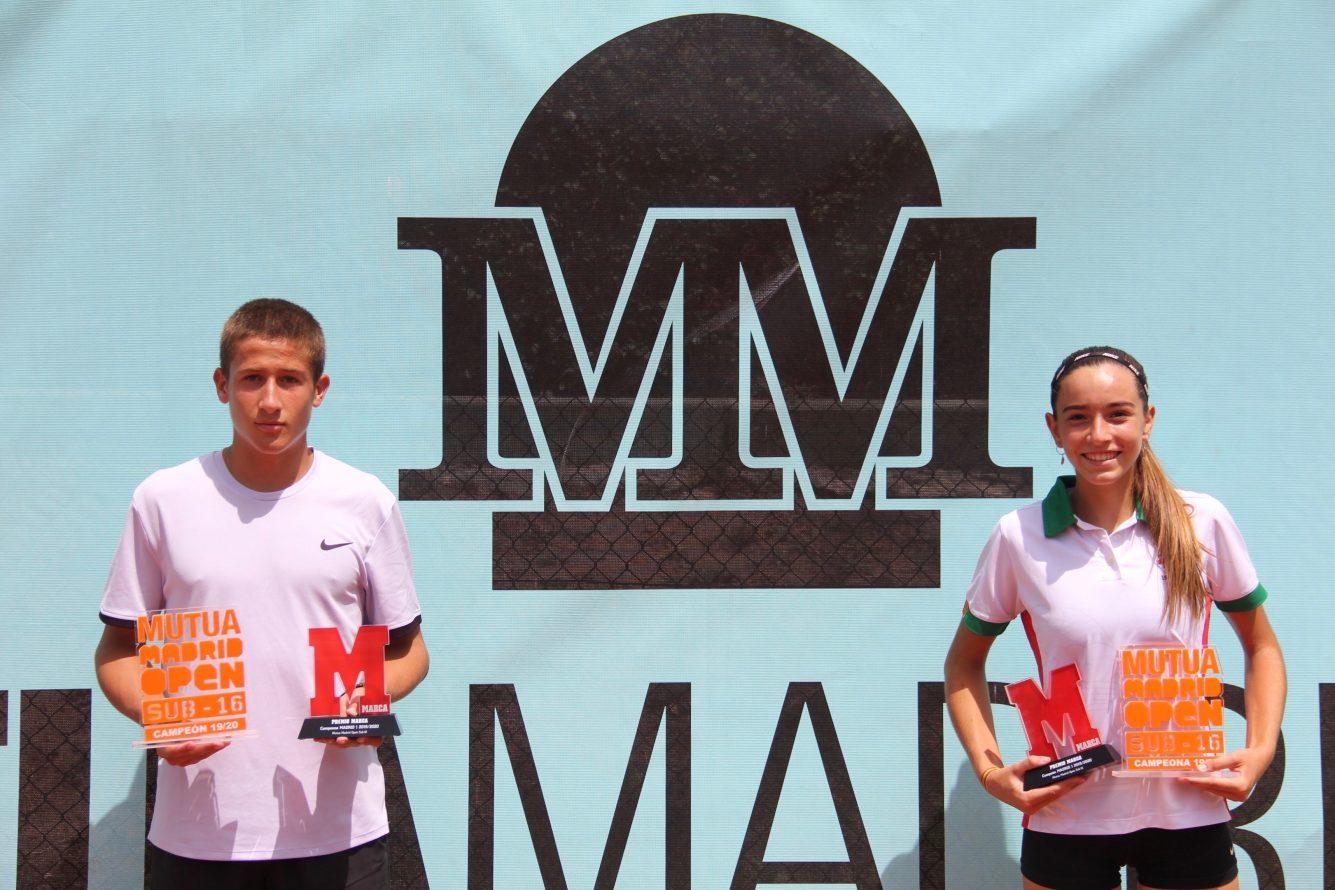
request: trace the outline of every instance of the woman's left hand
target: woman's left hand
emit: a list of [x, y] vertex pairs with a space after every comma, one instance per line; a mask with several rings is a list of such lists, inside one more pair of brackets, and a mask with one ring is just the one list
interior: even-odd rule
[[[1258, 748], [1244, 748], [1218, 756], [1206, 762], [1205, 771], [1193, 776], [1179, 777], [1178, 782], [1195, 786], [1229, 800], [1241, 802], [1246, 800], [1253, 788], [1270, 764], [1274, 754]], [[1232, 770], [1232, 775], [1214, 775], [1219, 770]]]

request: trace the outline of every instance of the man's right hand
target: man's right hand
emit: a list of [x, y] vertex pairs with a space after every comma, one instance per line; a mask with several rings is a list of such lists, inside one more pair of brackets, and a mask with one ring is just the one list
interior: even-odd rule
[[156, 750], [159, 757], [166, 762], [177, 767], [186, 767], [202, 761], [228, 746], [230, 742], [185, 741], [159, 747]]
[[[351, 737], [341, 736], [334, 738], [318, 738], [313, 741], [342, 749], [361, 746], [380, 747], [384, 738], [373, 736]], [[353, 691], [342, 696], [340, 702], [340, 717], [354, 717], [360, 715], [360, 703], [365, 689], [361, 686], [357, 686]]]

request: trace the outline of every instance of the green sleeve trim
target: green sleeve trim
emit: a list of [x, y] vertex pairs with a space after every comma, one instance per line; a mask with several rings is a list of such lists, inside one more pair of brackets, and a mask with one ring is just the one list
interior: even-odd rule
[[963, 623], [966, 628], [977, 635], [986, 636], [998, 636], [1008, 627], [1009, 622], [994, 623], [980, 619], [966, 609], [963, 618]]
[[1220, 610], [1226, 613], [1248, 611], [1256, 608], [1264, 603], [1268, 597], [1268, 593], [1264, 587], [1258, 583], [1257, 587], [1248, 594], [1240, 598], [1228, 601], [1220, 601], [1216, 603]]

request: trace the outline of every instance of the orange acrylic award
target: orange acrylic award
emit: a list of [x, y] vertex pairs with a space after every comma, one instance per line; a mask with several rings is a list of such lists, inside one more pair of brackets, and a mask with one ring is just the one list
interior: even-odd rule
[[1205, 769], [1206, 761], [1225, 752], [1224, 729], [1223, 686], [1218, 658], [1214, 648], [1149, 645], [1123, 648], [1118, 655], [1121, 691], [1125, 762], [1113, 775], [1124, 777], [1168, 777], [1190, 775]]
[[137, 747], [155, 747], [187, 741], [223, 741], [253, 734], [247, 727], [247, 699], [243, 641], [237, 613], [231, 608], [158, 610], [136, 618], [137, 655], [140, 669], [142, 739], [135, 742]]

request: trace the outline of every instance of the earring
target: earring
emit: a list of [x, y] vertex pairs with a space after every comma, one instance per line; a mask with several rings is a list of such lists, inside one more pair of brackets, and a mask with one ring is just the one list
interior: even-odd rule
[[1058, 451], [1060, 456], [1059, 462], [1059, 466], [1063, 466], [1066, 462], [1064, 449], [1058, 447]]

